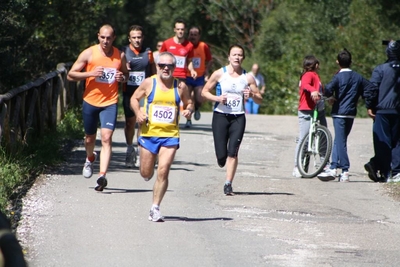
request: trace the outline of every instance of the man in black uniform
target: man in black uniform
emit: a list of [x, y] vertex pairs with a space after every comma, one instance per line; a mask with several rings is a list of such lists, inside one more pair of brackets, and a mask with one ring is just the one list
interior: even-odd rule
[[136, 149], [133, 145], [133, 141], [135, 130], [136, 117], [134, 112], [130, 109], [130, 99], [134, 92], [145, 79], [156, 73], [156, 69], [152, 52], [149, 48], [143, 49], [142, 44], [143, 45], [144, 36], [142, 27], [138, 25], [134, 25], [129, 28], [128, 36], [129, 44], [121, 49], [126, 59], [127, 64], [127, 68], [129, 71], [129, 78], [126, 84], [123, 85], [123, 104], [126, 124], [124, 130], [127, 147], [125, 165], [130, 168], [135, 166], [139, 168], [139, 158]]
[[[373, 130], [373, 138], [375, 155], [369, 162], [364, 165], [370, 179], [376, 182], [400, 182], [400, 155], [399, 151], [400, 147], [400, 72], [400, 41], [390, 41], [386, 49], [388, 59], [385, 63], [378, 66], [374, 69], [371, 78], [371, 82], [378, 87], [378, 92], [369, 92], [370, 96], [366, 96], [367, 101], [369, 97], [375, 106], [368, 110], [368, 115], [374, 119]], [[379, 171], [381, 177], [378, 178], [377, 171]]]

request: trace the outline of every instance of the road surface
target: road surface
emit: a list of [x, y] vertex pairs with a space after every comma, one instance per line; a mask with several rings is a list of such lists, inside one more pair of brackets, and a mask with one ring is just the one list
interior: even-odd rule
[[[201, 119], [194, 122], [192, 129], [181, 131], [181, 145], [171, 169], [169, 187], [161, 206], [161, 212], [166, 218], [164, 223], [149, 222], [147, 218], [152, 202], [152, 188], [154, 181], [144, 182], [137, 169], [128, 169], [124, 167], [125, 149], [123, 122], [119, 123], [113, 139], [113, 155], [108, 176], [108, 188], [101, 193], [93, 191], [97, 178], [84, 179], [81, 173], [85, 155], [83, 146], [76, 148], [68, 162], [57, 171], [39, 178], [24, 199], [23, 217], [17, 230], [18, 237], [27, 253], [26, 257], [31, 267], [58, 266], [305, 266], [309, 267], [334, 266], [399, 266], [400, 262], [400, 204], [387, 195], [383, 184], [370, 182], [362, 166], [372, 156], [371, 119], [356, 119], [348, 141], [349, 154], [351, 163], [349, 183], [322, 182], [317, 179], [303, 179], [291, 177], [297, 129], [297, 118], [293, 116], [248, 115], [246, 131], [239, 154], [239, 165], [233, 185], [235, 196], [230, 197], [223, 194], [225, 170], [218, 167], [215, 158], [211, 128], [211, 113], [202, 113]], [[332, 120], [328, 117], [329, 127], [332, 131]], [[94, 168], [98, 172], [98, 162]]]

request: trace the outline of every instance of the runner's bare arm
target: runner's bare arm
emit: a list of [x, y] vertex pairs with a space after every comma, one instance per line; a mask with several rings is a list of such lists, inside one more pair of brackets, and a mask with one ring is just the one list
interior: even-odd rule
[[136, 121], [141, 124], [147, 121], [147, 116], [140, 108], [139, 101], [147, 95], [149, 94], [152, 86], [152, 78], [148, 78], [143, 81], [143, 82], [135, 91], [130, 100], [130, 103], [131, 107], [136, 115]]
[[184, 116], [186, 118], [190, 118], [191, 114], [192, 114], [194, 109], [193, 105], [192, 100], [190, 97], [188, 89], [185, 83], [184, 82], [180, 82], [179, 85], [180, 96], [183, 103], [183, 106], [187, 108], [186, 109], [182, 111], [182, 116]]
[[197, 73], [194, 69], [192, 59], [190, 59], [192, 58], [188, 59], [188, 70], [190, 71], [191, 75], [192, 78], [195, 79], [197, 78]]
[[254, 101], [255, 103], [260, 104], [262, 103], [262, 96], [256, 84], [255, 80], [253, 76], [249, 74], [246, 75], [247, 79], [250, 89], [249, 97], [251, 97]]
[[213, 59], [210, 60], [206, 62], [206, 67], [204, 77], [205, 75], [205, 81], [208, 81], [209, 78], [209, 74], [213, 63]]
[[90, 59], [92, 55], [92, 51], [91, 48], [87, 48], [89, 49], [86, 49], [80, 54], [68, 73], [67, 78], [68, 80], [75, 81], [79, 81], [84, 80], [89, 77], [100, 77], [104, 74], [103, 73], [104, 68], [100, 66], [96, 67], [93, 71], [89, 72], [82, 72], [82, 71], [86, 66]]
[[221, 69], [214, 71], [210, 78], [209, 78], [207, 82], [204, 86], [202, 90], [202, 96], [206, 99], [210, 101], [216, 102], [220, 102], [224, 103], [225, 100], [226, 102], [226, 95], [222, 95], [218, 96], [212, 94], [211, 91], [212, 90], [214, 89], [217, 83], [223, 72], [222, 73], [222, 69]]
[[124, 52], [121, 52], [121, 66], [120, 71], [117, 71], [116, 80], [119, 82], [127, 82], [129, 73], [127, 66], [127, 64], [125, 54]]

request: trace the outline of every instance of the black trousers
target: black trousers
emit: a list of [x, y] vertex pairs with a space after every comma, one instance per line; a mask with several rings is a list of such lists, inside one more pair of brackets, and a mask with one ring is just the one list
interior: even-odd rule
[[246, 123], [246, 119], [245, 114], [241, 114], [237, 115], [214, 112], [213, 114], [212, 125], [213, 134], [215, 151], [218, 163], [221, 168], [225, 165], [227, 157], [237, 157], [240, 146], [245, 130]]

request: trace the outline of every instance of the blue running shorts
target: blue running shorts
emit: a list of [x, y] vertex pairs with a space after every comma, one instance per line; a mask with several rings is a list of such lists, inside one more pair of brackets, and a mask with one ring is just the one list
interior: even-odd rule
[[177, 149], [179, 149], [179, 138], [175, 137], [146, 137], [140, 136], [138, 139], [138, 144], [148, 150], [153, 154], [158, 154], [161, 147], [170, 147], [177, 146]]

